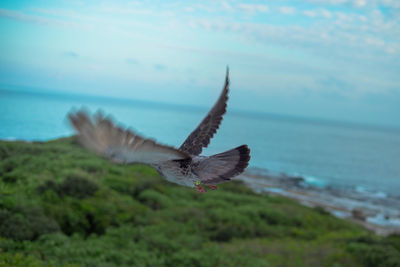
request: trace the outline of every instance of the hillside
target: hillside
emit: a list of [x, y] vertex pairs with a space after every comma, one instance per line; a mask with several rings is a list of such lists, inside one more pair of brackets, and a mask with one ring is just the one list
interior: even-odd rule
[[219, 190], [200, 195], [193, 189], [181, 187], [164, 181], [154, 169], [141, 165], [115, 165], [88, 152], [77, 145], [73, 137], [42, 143], [0, 142], [0, 266], [400, 266], [400, 236], [379, 237], [350, 222], [338, 219], [319, 208], [311, 209], [286, 198], [256, 194], [239, 182], [231, 182], [220, 186]]

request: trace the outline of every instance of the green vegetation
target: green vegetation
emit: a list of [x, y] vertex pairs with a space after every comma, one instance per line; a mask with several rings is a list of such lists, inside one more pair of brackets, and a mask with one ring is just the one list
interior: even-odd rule
[[141, 165], [118, 166], [96, 156], [79, 147], [73, 137], [44, 143], [0, 142], [0, 266], [400, 266], [400, 235], [386, 238], [377, 237], [355, 224], [337, 219], [320, 209], [306, 208], [286, 198], [255, 194], [238, 181], [221, 185], [219, 190], [201, 195], [189, 188], [185, 188], [166, 182], [151, 168]]

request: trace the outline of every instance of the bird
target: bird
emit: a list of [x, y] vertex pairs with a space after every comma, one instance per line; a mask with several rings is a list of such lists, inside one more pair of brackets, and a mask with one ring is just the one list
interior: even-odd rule
[[250, 159], [250, 150], [247, 145], [242, 145], [224, 152], [209, 156], [200, 155], [203, 149], [209, 145], [211, 139], [217, 131], [226, 112], [230, 81], [229, 76], [229, 68], [227, 67], [224, 85], [221, 93], [217, 101], [201, 122], [178, 148], [157, 143], [154, 139], [144, 138], [133, 131], [116, 125], [110, 117], [106, 117], [99, 111], [92, 116], [84, 109], [68, 112], [68, 119], [77, 133], [77, 138], [82, 146], [114, 163], [125, 164], [141, 163], [152, 166], [163, 177], [170, 182], [193, 188], [200, 193], [205, 193], [207, 187], [211, 190], [216, 190], [218, 184], [227, 182], [244, 171], [248, 166]]

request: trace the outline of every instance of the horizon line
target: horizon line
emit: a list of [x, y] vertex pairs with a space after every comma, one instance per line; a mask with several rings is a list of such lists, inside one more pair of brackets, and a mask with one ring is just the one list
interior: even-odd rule
[[[68, 96], [74, 98], [82, 97], [88, 99], [111, 100], [121, 102], [134, 102], [144, 104], [155, 104], [163, 106], [187, 108], [194, 110], [208, 110], [213, 106], [203, 106], [180, 103], [167, 102], [133, 98], [123, 98], [115, 96], [98, 95], [88, 94], [83, 94], [67, 92], [63, 90], [59, 91], [51, 91], [51, 89], [41, 89], [36, 87], [12, 85], [7, 85], [18, 89], [17, 90], [7, 89], [3, 88], [8, 86], [4, 84], [0, 86], [0, 92], [23, 94], [28, 94], [57, 97], [62, 96]], [[250, 110], [244, 109], [232, 108], [227, 113], [240, 116], [264, 118], [268, 117], [271, 119], [277, 119], [294, 120], [312, 123], [325, 124], [332, 124], [344, 126], [349, 126], [373, 129], [378, 129], [388, 131], [400, 131], [400, 125], [377, 124], [373, 123], [350, 121], [318, 117], [305, 116], [261, 111], [257, 110]], [[30, 89], [39, 89], [35, 91], [29, 90]]]

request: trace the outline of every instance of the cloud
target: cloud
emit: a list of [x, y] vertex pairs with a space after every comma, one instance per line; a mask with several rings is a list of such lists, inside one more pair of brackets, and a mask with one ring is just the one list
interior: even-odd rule
[[340, 5], [347, 4], [351, 1], [349, 0], [307, 0], [304, 2], [306, 2], [319, 5]]
[[266, 13], [269, 11], [269, 7], [265, 5], [259, 4], [242, 4], [244, 3], [238, 5], [238, 7], [239, 9], [249, 14], [254, 14], [259, 12], [260, 13]]
[[0, 17], [4, 17], [21, 21], [31, 23], [42, 25], [50, 26], [69, 27], [76, 27], [78, 26], [74, 23], [56, 19], [51, 19], [38, 16], [30, 15], [28, 15], [22, 12], [5, 9], [0, 9]]
[[189, 12], [190, 13], [195, 11], [195, 8], [191, 6], [187, 6], [189, 7], [185, 7], [183, 10], [186, 12]]
[[384, 47], [385, 43], [384, 41], [378, 38], [371, 36], [369, 36], [365, 38], [365, 42], [369, 45], [379, 48], [380, 48]]
[[66, 51], [61, 54], [63, 55], [70, 58], [78, 58], [79, 56], [76, 52], [72, 51]]
[[380, 6], [388, 7], [393, 8], [400, 8], [400, 1], [396, 0], [343, 0], [306, 0], [306, 2], [317, 5], [326, 7], [327, 6], [331, 5], [332, 6], [344, 6], [360, 8], [368, 8], [366, 7], [372, 8]]
[[303, 11], [303, 14], [307, 16], [312, 18], [319, 17], [326, 18], [328, 19], [333, 17], [332, 13], [329, 11], [325, 9], [316, 9], [314, 10], [307, 10]]
[[358, 7], [364, 7], [366, 4], [366, 0], [355, 0], [354, 3], [355, 6]]
[[293, 7], [287, 6], [283, 6], [279, 8], [279, 12], [283, 14], [294, 14], [296, 9]]
[[167, 66], [162, 64], [156, 63], [158, 64], [154, 64], [153, 66], [155, 70], [159, 71], [163, 71], [167, 69]]
[[221, 4], [224, 10], [228, 11], [232, 11], [234, 10], [232, 6], [226, 1], [222, 1]]
[[323, 77], [316, 80], [317, 86], [321, 88], [323, 88], [322, 93], [322, 95], [330, 98], [331, 97], [340, 97], [349, 96], [353, 93], [356, 86], [354, 84], [350, 84], [350, 82], [346, 81], [342, 78], [331, 76], [333, 75], [329, 75], [324, 77]]
[[307, 10], [303, 11], [303, 14], [309, 17], [316, 17], [317, 15], [316, 11], [312, 10]]
[[198, 10], [207, 12], [211, 13], [216, 11], [215, 7], [211, 6], [212, 5], [202, 4], [195, 4], [190, 7], [193, 8], [193, 11], [197, 11]]
[[[307, 15], [317, 22], [310, 25], [272, 25], [264, 23], [232, 22], [229, 23], [221, 20], [199, 20], [196, 25], [212, 31], [227, 32], [236, 35], [238, 39], [246, 42], [281, 46], [304, 50], [309, 50], [324, 56], [335, 54], [353, 60], [358, 57], [374, 58], [379, 61], [383, 60], [382, 56], [396, 55], [400, 57], [400, 29], [399, 20], [394, 20], [382, 19], [382, 14], [376, 12], [375, 15], [363, 16], [356, 13], [350, 13], [332, 12], [322, 9], [317, 9], [308, 11]], [[396, 58], [391, 58], [390, 61], [394, 62]]]
[[327, 18], [332, 18], [332, 13], [330, 11], [323, 9], [319, 11], [321, 12], [320, 13], [322, 17]]
[[400, 8], [400, 1], [396, 0], [381, 0], [382, 4], [383, 5], [389, 7], [396, 8]]
[[116, 15], [146, 15], [144, 16], [154, 15], [154, 11], [150, 9], [146, 9], [134, 7], [123, 7], [111, 5], [102, 5], [100, 8], [101, 11], [104, 12]]
[[126, 61], [125, 62], [132, 65], [138, 65], [139, 64], [138, 60], [137, 60], [133, 58], [128, 58], [124, 60]]

